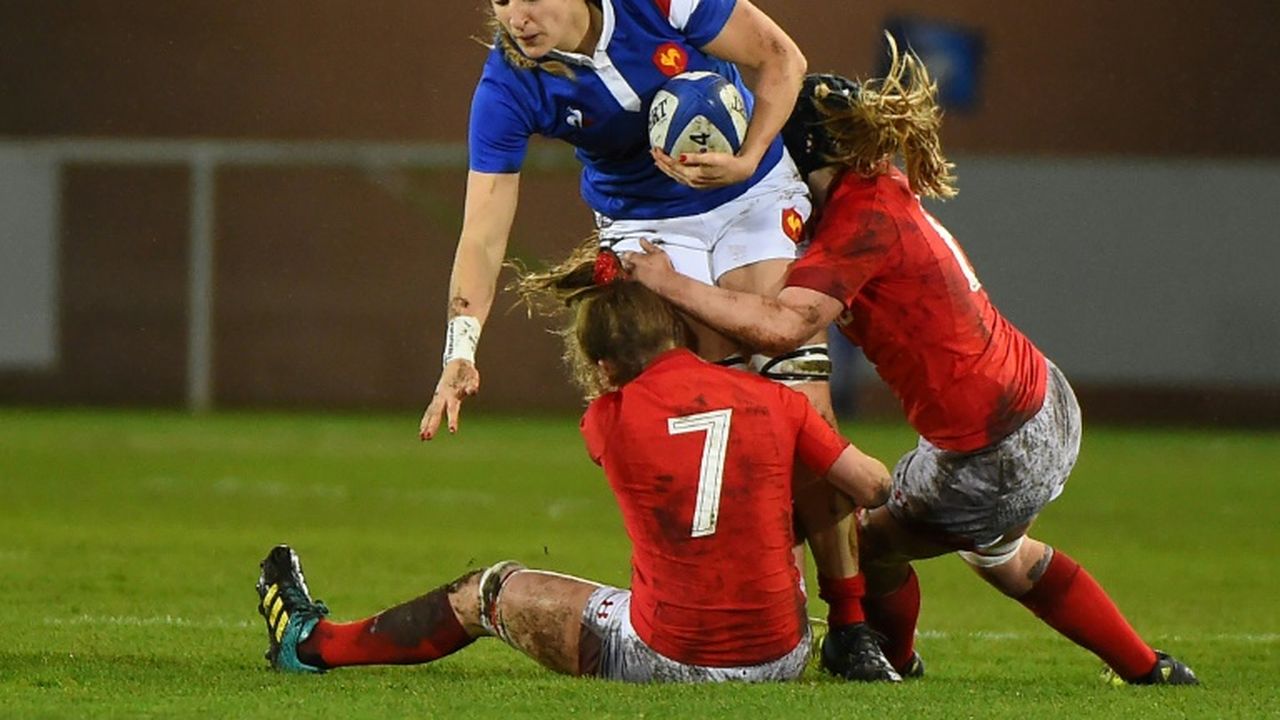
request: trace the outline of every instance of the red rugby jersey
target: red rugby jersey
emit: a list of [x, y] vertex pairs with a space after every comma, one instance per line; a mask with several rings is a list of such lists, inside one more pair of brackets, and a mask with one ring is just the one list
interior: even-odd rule
[[989, 446], [1014, 431], [1037, 412], [1043, 403], [1047, 373], [1046, 362], [1037, 348], [994, 308], [958, 243], [921, 205], [904, 174], [894, 168], [890, 173], [869, 179], [848, 171], [834, 182], [807, 250], [791, 267], [787, 285], [812, 289], [842, 301], [846, 310], [837, 323], [844, 334], [860, 347], [901, 402], [911, 425], [927, 440], [944, 449], [966, 452]]
[[683, 349], [660, 354], [638, 378], [590, 403], [580, 425], [591, 458], [603, 468], [615, 494], [632, 547], [632, 591], [631, 620], [640, 638], [665, 656], [684, 663], [720, 667], [750, 665], [777, 659], [793, 649], [802, 637], [807, 614], [791, 552], [793, 547], [791, 478], [795, 459], [824, 475], [849, 443], [833, 431], [798, 392], [757, 376], [712, 365]]

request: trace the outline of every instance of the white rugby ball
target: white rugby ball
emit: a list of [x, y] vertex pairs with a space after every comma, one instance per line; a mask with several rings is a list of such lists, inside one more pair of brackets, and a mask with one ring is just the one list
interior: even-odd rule
[[735, 86], [724, 77], [714, 72], [700, 71], [683, 73], [673, 77], [658, 91], [650, 105], [648, 124], [650, 144], [672, 156], [709, 152], [735, 153], [740, 149], [748, 127], [749, 117], [744, 99]]

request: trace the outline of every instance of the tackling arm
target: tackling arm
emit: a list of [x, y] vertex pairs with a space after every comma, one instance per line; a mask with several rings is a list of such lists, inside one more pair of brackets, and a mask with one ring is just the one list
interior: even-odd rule
[[738, 292], [705, 284], [676, 273], [665, 253], [657, 246], [641, 239], [643, 253], [624, 253], [622, 258], [632, 277], [698, 320], [762, 352], [777, 354], [792, 350], [821, 331], [842, 312], [842, 305], [834, 298], [805, 288], [785, 287], [776, 299], [752, 293]]

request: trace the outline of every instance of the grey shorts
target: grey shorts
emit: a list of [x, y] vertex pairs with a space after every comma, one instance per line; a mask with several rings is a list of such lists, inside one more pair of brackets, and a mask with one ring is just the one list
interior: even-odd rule
[[921, 437], [916, 448], [903, 456], [895, 466], [893, 488], [887, 507], [890, 513], [906, 526], [923, 531], [939, 541], [961, 550], [983, 550], [1000, 542], [1006, 533], [1026, 524], [1061, 493], [1078, 456], [1081, 436], [1081, 413], [1075, 396], [1065, 377], [1057, 367], [1049, 362], [1045, 401], [1039, 412], [1013, 433], [992, 447], [969, 453], [941, 450]]
[[799, 677], [805, 668], [811, 641], [810, 632], [806, 623], [804, 636], [794, 650], [776, 660], [756, 665], [735, 667], [710, 667], [684, 664], [666, 657], [650, 647], [637, 635], [630, 619], [631, 591], [607, 586], [594, 591], [582, 615], [582, 626], [597, 637], [601, 642], [598, 677], [635, 683], [668, 682], [691, 683], [734, 681], [745, 682], [762, 682], [791, 680]]

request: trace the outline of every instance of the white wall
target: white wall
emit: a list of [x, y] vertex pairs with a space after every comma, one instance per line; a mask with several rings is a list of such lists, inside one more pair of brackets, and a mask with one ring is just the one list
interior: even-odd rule
[[[1216, 385], [1231, 383], [1280, 387], [1280, 179], [1280, 161], [1004, 158], [956, 157], [961, 194], [954, 201], [929, 204], [965, 248], [995, 303], [1076, 380], [1095, 383]], [[58, 363], [57, 171], [45, 155], [0, 142], [0, 369], [48, 368]]]
[[46, 369], [56, 365], [58, 357], [58, 310], [57, 289], [58, 245], [56, 240], [57, 172], [53, 164], [33, 153], [25, 153], [20, 149], [0, 146], [0, 369]]
[[1075, 380], [1146, 384], [1280, 384], [1280, 162], [1098, 159], [1088, 160], [956, 157], [960, 196], [930, 208], [962, 244], [996, 304]]

